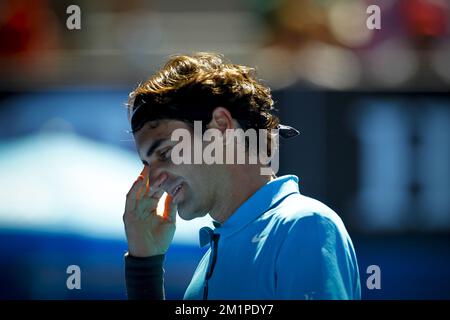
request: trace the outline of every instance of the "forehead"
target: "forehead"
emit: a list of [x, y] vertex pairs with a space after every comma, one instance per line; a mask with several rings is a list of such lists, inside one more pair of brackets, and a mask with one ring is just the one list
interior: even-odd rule
[[156, 121], [152, 121], [145, 124], [139, 131], [134, 134], [134, 138], [137, 146], [141, 154], [143, 153], [143, 148], [147, 148], [155, 141], [161, 139], [166, 139], [170, 140], [171, 135], [173, 131], [177, 129], [184, 128], [189, 130], [190, 128], [188, 124], [182, 121], [176, 120], [160, 120]]

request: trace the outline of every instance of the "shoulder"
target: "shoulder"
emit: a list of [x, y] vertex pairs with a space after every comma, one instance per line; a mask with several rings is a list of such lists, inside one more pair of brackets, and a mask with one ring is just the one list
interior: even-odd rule
[[288, 197], [287, 197], [273, 210], [272, 214], [273, 214], [272, 218], [280, 222], [281, 224], [290, 225], [306, 223], [311, 220], [319, 221], [325, 224], [329, 223], [338, 226], [343, 226], [343, 222], [336, 212], [326, 205], [318, 200], [299, 194], [294, 194]]
[[322, 242], [325, 238], [334, 237], [341, 238], [345, 242], [350, 239], [344, 224], [342, 220], [335, 211], [323, 203], [315, 199], [298, 194], [294, 194], [283, 200], [274, 210], [271, 217], [275, 226], [276, 233], [285, 240], [291, 238], [298, 240], [303, 239], [306, 241], [316, 240]]

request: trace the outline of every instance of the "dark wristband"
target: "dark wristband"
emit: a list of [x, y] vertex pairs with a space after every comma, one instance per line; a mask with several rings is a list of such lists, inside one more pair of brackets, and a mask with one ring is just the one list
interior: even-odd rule
[[164, 254], [144, 258], [131, 256], [128, 252], [125, 255], [125, 276], [127, 293], [128, 299], [133, 300], [141, 299], [152, 300], [164, 300], [164, 282], [163, 278], [164, 272], [163, 265], [165, 256]]

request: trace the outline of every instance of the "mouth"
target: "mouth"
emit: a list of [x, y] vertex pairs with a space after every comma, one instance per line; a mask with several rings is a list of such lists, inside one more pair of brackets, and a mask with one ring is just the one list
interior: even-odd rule
[[173, 199], [172, 201], [175, 203], [176, 203], [179, 201], [178, 197], [181, 193], [181, 191], [183, 187], [183, 182], [181, 182], [172, 187], [167, 189], [166, 192], [170, 194], [171, 195]]
[[175, 187], [171, 193], [172, 193], [172, 196], [176, 196], [176, 195], [180, 190], [182, 187], [182, 183], [181, 183]]

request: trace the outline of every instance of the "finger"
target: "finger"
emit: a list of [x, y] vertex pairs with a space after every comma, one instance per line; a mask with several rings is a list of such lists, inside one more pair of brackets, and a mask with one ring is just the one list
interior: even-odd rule
[[168, 194], [165, 200], [164, 209], [163, 218], [171, 222], [175, 222], [176, 218], [177, 208], [176, 204], [173, 203], [173, 197], [169, 194]]
[[138, 178], [143, 177], [141, 178], [145, 178], [146, 175], [149, 170], [148, 171], [148, 166], [146, 165], [144, 165], [144, 167], [141, 172], [139, 176], [138, 177]]
[[159, 190], [155, 192], [152, 196], [147, 195], [142, 197], [139, 201], [138, 204], [138, 210], [136, 210], [137, 213], [139, 217], [143, 218], [147, 217], [152, 214], [154, 215], [158, 215], [157, 209], [158, 207], [159, 202], [164, 193], [164, 190], [160, 189]]
[[149, 169], [148, 166], [144, 165], [144, 167], [127, 194], [127, 199], [125, 209], [128, 213], [128, 211], [133, 211], [136, 209], [138, 200], [140, 195], [140, 192], [144, 178], [145, 174], [148, 173]]
[[146, 183], [145, 184], [145, 195], [147, 195], [152, 191], [152, 187], [150, 181], [150, 167], [148, 167], [148, 170], [146, 172], [146, 176], [144, 178]]
[[138, 191], [142, 185], [142, 182], [143, 180], [141, 176], [139, 176], [133, 184], [129, 191], [127, 195], [126, 208], [126, 210], [131, 210], [134, 208], [135, 204], [135, 199], [137, 199], [137, 195]]
[[140, 181], [137, 186], [136, 193], [135, 192], [135, 197], [138, 201], [145, 193], [146, 187], [145, 176], [144, 174], [143, 178], [141, 174], [138, 178]]
[[160, 189], [159, 190], [153, 193], [152, 195], [148, 194], [143, 195], [141, 199], [139, 199], [139, 210], [137, 211], [147, 211], [152, 212], [157, 209], [159, 201], [161, 198], [164, 192], [164, 190]]
[[162, 196], [164, 192], [164, 190], [160, 189], [157, 190], [155, 192], [155, 190], [150, 193], [143, 194], [141, 198], [139, 199], [142, 203], [145, 207], [146, 206], [150, 203], [155, 205], [156, 208], [157, 204]]
[[168, 178], [167, 174], [166, 173], [162, 173], [160, 176], [159, 175], [155, 181], [150, 181], [149, 179], [149, 190], [148, 192], [151, 197], [154, 193], [159, 191], [163, 182]]
[[150, 182], [147, 181], [143, 186], [144, 191], [142, 194], [142, 198], [160, 198], [164, 191], [162, 188], [158, 187], [152, 186]]
[[145, 173], [146, 169], [148, 172], [147, 166], [144, 166], [144, 167], [140, 174], [135, 181], [130, 189], [129, 194], [135, 195], [138, 189], [140, 188], [141, 184], [145, 177]]
[[144, 178], [142, 175], [139, 175], [135, 181], [134, 182], [131, 188], [130, 189], [129, 193], [131, 193], [131, 191], [135, 191], [138, 189], [136, 189], [139, 185], [140, 184], [141, 184]]
[[165, 191], [163, 189], [159, 189], [157, 190], [150, 195], [149, 194], [149, 198], [150, 198], [154, 201], [159, 202], [159, 201], [164, 193]]
[[143, 193], [147, 193], [149, 188], [150, 174], [150, 166], [146, 166], [148, 165], [144, 166], [144, 170], [142, 170], [142, 176], [144, 177], [145, 187], [145, 192]]
[[147, 177], [146, 182], [146, 189], [145, 194], [148, 194], [150, 190], [150, 182], [149, 177]]

